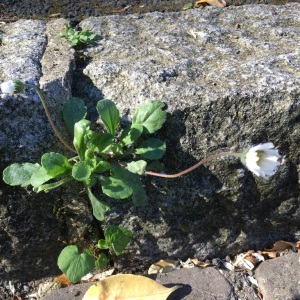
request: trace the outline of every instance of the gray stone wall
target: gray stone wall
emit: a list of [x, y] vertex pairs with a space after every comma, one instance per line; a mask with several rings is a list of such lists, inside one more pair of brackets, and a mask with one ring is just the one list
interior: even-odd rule
[[130, 203], [119, 203], [108, 215], [108, 222], [122, 225], [135, 232], [135, 239], [128, 252], [126, 264], [138, 265], [147, 258], [151, 261], [164, 257], [197, 257], [201, 259], [226, 253], [233, 254], [244, 249], [265, 247], [269, 243], [278, 239], [299, 239], [299, 80], [299, 6], [281, 7], [256, 5], [221, 9], [210, 7], [206, 9], [167, 14], [155, 13], [138, 16], [118, 16], [86, 19], [80, 25], [98, 33], [101, 38], [98, 45], [85, 51], [91, 61], [83, 72], [89, 80], [78, 86], [83, 97], [94, 99], [104, 97], [115, 101], [129, 116], [139, 104], [154, 99], [160, 99], [166, 103], [169, 114], [167, 122], [159, 134], [167, 143], [167, 152], [163, 160], [167, 173], [175, 173], [184, 169], [210, 154], [225, 151], [241, 151], [245, 147], [264, 142], [271, 141], [277, 146], [284, 159], [278, 173], [268, 181], [256, 178], [235, 159], [225, 159], [201, 168], [179, 179], [159, 179], [146, 177], [144, 181], [148, 194], [148, 203], [143, 208], [132, 208]]
[[[142, 269], [157, 259], [171, 257], [204, 259], [208, 257], [231, 255], [248, 248], [262, 248], [279, 239], [295, 240], [300, 238], [299, 223], [299, 93], [300, 61], [299, 56], [300, 22], [299, 17], [300, 5], [266, 6], [253, 5], [221, 9], [212, 7], [175, 13], [101, 17], [85, 19], [80, 25], [97, 33], [99, 38], [97, 45], [84, 51], [88, 58], [86, 67], [74, 69], [74, 51], [57, 35], [65, 20], [60, 19], [46, 24], [40, 21], [22, 20], [15, 23], [0, 25], [0, 81], [17, 78], [41, 87], [54, 119], [60, 129], [64, 129], [61, 119], [61, 106], [70, 95], [80, 96], [86, 101], [92, 121], [96, 122], [94, 107], [98, 100], [108, 98], [114, 100], [124, 116], [129, 119], [137, 105], [157, 98], [165, 102], [168, 115], [167, 122], [157, 135], [167, 142], [167, 152], [162, 161], [168, 173], [176, 173], [210, 154], [225, 151], [240, 151], [244, 148], [262, 142], [274, 142], [283, 158], [279, 171], [268, 181], [255, 177], [234, 157], [212, 162], [179, 179], [143, 178], [149, 200], [144, 207], [133, 207], [130, 200], [118, 201], [109, 199], [112, 209], [107, 215], [107, 221], [134, 231], [134, 239], [124, 254], [114, 259], [118, 268]], [[15, 187], [7, 187], [1, 180], [0, 213], [0, 278], [24, 280], [57, 273], [56, 261], [59, 251], [68, 243], [88, 234], [92, 218], [86, 198], [77, 187], [62, 188], [50, 194], [37, 194]], [[70, 155], [59, 143], [52, 131], [36, 95], [31, 90], [20, 96], [1, 96], [0, 108], [1, 170], [13, 162], [39, 161], [42, 152], [57, 151]]]

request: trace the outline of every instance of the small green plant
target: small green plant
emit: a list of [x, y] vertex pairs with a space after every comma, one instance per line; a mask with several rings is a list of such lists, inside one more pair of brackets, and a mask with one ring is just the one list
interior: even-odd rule
[[184, 10], [192, 9], [194, 6], [194, 4], [192, 3], [188, 3], [184, 5], [183, 6], [181, 9]]
[[[52, 152], [43, 154], [40, 163], [15, 163], [7, 167], [3, 172], [3, 179], [8, 185], [26, 187], [31, 186], [34, 192], [48, 192], [73, 180], [77, 181], [82, 184], [90, 200], [94, 217], [99, 221], [103, 221], [106, 213], [111, 208], [102, 198], [96, 197], [92, 189], [100, 186], [103, 193], [108, 196], [118, 200], [132, 197], [133, 204], [138, 206], [143, 204], [146, 198], [146, 194], [140, 178], [147, 168], [148, 162], [159, 159], [164, 155], [166, 148], [165, 142], [149, 136], [161, 128], [166, 119], [166, 113], [163, 109], [164, 105], [161, 101], [154, 101], [141, 105], [134, 113], [131, 124], [119, 131], [117, 130], [120, 122], [119, 112], [115, 104], [110, 100], [100, 100], [96, 108], [106, 130], [97, 132], [90, 129], [90, 122], [86, 118], [86, 108], [82, 98], [69, 98], [64, 107], [63, 114], [66, 125], [74, 134], [73, 144], [74, 148], [68, 145], [68, 149], [77, 154], [73, 157], [69, 158], [59, 153]], [[76, 282], [96, 265], [103, 268], [109, 260], [103, 252], [96, 258], [87, 248], [80, 255], [76, 246], [68, 246], [62, 252], [58, 260], [58, 264], [61, 269], [69, 278], [72, 282]], [[108, 226], [104, 232], [105, 239], [98, 242], [96, 249], [111, 249], [116, 255], [120, 254], [129, 242], [132, 235], [129, 231], [117, 226]]]
[[[96, 131], [90, 128], [90, 121], [86, 119], [87, 111], [83, 100], [75, 97], [70, 98], [62, 109], [67, 128], [74, 134], [73, 147], [65, 141], [53, 122], [43, 97], [38, 88], [33, 85], [23, 83], [17, 80], [11, 80], [0, 85], [2, 92], [11, 94], [20, 93], [26, 87], [35, 89], [40, 98], [50, 123], [58, 138], [75, 156], [68, 158], [60, 153], [50, 152], [43, 155], [40, 163], [14, 163], [3, 170], [3, 179], [8, 185], [25, 187], [32, 186], [33, 192], [48, 192], [73, 180], [81, 184], [84, 188], [90, 201], [94, 217], [99, 221], [103, 221], [110, 207], [103, 199], [102, 193], [114, 199], [120, 200], [131, 197], [134, 205], [139, 206], [145, 202], [146, 194], [140, 178], [143, 174], [168, 178], [175, 178], [183, 175], [212, 160], [226, 156], [232, 156], [240, 158], [244, 165], [257, 176], [267, 179], [275, 172], [280, 165], [280, 156], [272, 143], [264, 143], [247, 149], [241, 153], [226, 152], [215, 154], [203, 159], [191, 167], [179, 173], [170, 175], [162, 173], [158, 173], [148, 170], [149, 164], [161, 159], [167, 149], [164, 141], [150, 136], [162, 127], [166, 119], [166, 113], [163, 109], [164, 103], [158, 100], [140, 105], [132, 116], [132, 123], [121, 129], [119, 111], [112, 100], [100, 100], [96, 107], [99, 115], [104, 125], [104, 130]], [[79, 253], [77, 246], [71, 245], [64, 248], [58, 258], [58, 265], [71, 282], [76, 282], [94, 268], [105, 268], [109, 260], [104, 251], [112, 251], [119, 256], [128, 244], [133, 234], [126, 229], [113, 225], [108, 225], [104, 232], [104, 239], [100, 239], [97, 244]], [[95, 192], [99, 187], [103, 193]]]
[[71, 46], [77, 48], [83, 48], [87, 46], [91, 46], [95, 44], [96, 33], [91, 32], [87, 29], [83, 29], [82, 31], [79, 31], [71, 27], [67, 24], [64, 25], [64, 30], [60, 33], [60, 37], [62, 37], [66, 38]]
[[104, 269], [108, 263], [108, 258], [106, 254], [102, 252], [103, 253], [96, 254], [96, 249], [111, 249], [116, 255], [120, 255], [127, 245], [132, 237], [132, 233], [125, 229], [118, 226], [110, 225], [104, 230], [104, 235], [105, 239], [99, 240], [97, 244], [90, 249], [86, 249], [80, 254], [76, 245], [71, 245], [64, 248], [60, 254], [58, 258], [58, 266], [68, 278], [72, 282], [78, 282], [83, 276], [89, 272], [95, 267], [100, 269]]

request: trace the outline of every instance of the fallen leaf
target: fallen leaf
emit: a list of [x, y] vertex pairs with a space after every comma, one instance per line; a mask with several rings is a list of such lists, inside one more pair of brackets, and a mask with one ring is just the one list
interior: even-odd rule
[[238, 266], [245, 258], [246, 257], [250, 255], [255, 251], [252, 250], [247, 251], [249, 252], [238, 254], [234, 262], [233, 263], [234, 266]]
[[93, 276], [93, 274], [91, 273], [89, 273], [87, 274], [81, 278], [81, 281], [89, 281]]
[[246, 259], [244, 259], [239, 263], [239, 267], [249, 270], [253, 270], [255, 266], [254, 265], [253, 263]]
[[108, 277], [109, 276], [111, 276], [115, 269], [114, 268], [103, 272], [101, 272], [99, 273], [94, 275], [91, 279], [90, 281], [97, 281], [102, 280]]
[[197, 34], [193, 29], [189, 29], [187, 33], [196, 39], [197, 39]]
[[296, 247], [296, 244], [294, 243], [283, 241], [278, 241], [274, 243], [274, 247], [271, 249], [265, 249], [265, 251], [274, 251], [272, 252], [279, 251], [283, 251], [288, 249], [292, 249]]
[[208, 4], [212, 6], [216, 6], [222, 8], [223, 8], [228, 4], [223, 0], [199, 0], [195, 2], [194, 7], [196, 7], [202, 5], [202, 6]]
[[39, 297], [41, 298], [53, 291], [62, 287], [61, 286], [59, 283], [51, 282], [45, 282], [40, 284], [39, 285], [37, 294], [37, 298]]
[[257, 261], [255, 257], [253, 256], [247, 256], [245, 259], [252, 263], [254, 266], [257, 262]]
[[276, 258], [277, 256], [277, 252], [269, 251], [258, 251], [259, 254], [263, 254], [269, 257], [270, 258]]
[[263, 300], [263, 296], [261, 292], [258, 290], [257, 293], [258, 298], [261, 300]]
[[247, 278], [253, 285], [258, 286], [258, 283], [256, 279], [251, 276], [248, 276]]
[[57, 17], [61, 15], [61, 13], [56, 13], [49, 15], [50, 18]]
[[193, 258], [195, 259], [191, 259], [191, 261], [195, 266], [202, 267], [206, 267], [212, 265], [209, 263], [204, 262], [197, 260], [199, 259]]
[[107, 300], [120, 299], [124, 300], [128, 299], [143, 300], [164, 300], [174, 291], [181, 286], [175, 286], [171, 288], [167, 288], [161, 285], [155, 281], [149, 278], [142, 276], [138, 275], [126, 274], [117, 274], [109, 277], [101, 281], [95, 285], [91, 286], [85, 294], [82, 300]]
[[226, 261], [223, 261], [222, 263], [224, 267], [231, 271], [234, 271], [235, 269], [234, 265]]
[[5, 23], [10, 22], [14, 22], [20, 20], [16, 18], [1, 18], [0, 20], [1, 24], [3, 21]]
[[180, 265], [184, 268], [193, 268], [194, 266], [194, 265], [191, 260], [190, 258], [185, 262], [184, 262], [180, 260]]
[[14, 295], [15, 293], [15, 288], [13, 284], [12, 285], [11, 281], [9, 281], [9, 288], [12, 294]]
[[54, 278], [53, 282], [60, 284], [61, 284], [61, 287], [66, 287], [72, 284], [71, 283], [69, 280], [65, 275], [66, 274], [63, 274]]
[[160, 260], [151, 265], [148, 271], [148, 274], [167, 273], [173, 271], [174, 269], [178, 269], [179, 260]]
[[256, 261], [257, 262], [264, 261], [265, 260], [263, 256], [261, 254], [257, 253], [252, 253], [252, 256], [255, 257]]
[[127, 5], [127, 6], [123, 8], [118, 10], [114, 10], [113, 12], [115, 13], [119, 13], [125, 11], [131, 7], [133, 5]]

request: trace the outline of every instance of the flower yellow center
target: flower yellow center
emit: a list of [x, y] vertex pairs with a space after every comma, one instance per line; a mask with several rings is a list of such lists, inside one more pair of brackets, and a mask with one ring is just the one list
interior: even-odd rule
[[257, 159], [257, 163], [259, 163], [259, 161], [263, 158], [264, 152], [263, 150], [257, 150], [256, 153]]

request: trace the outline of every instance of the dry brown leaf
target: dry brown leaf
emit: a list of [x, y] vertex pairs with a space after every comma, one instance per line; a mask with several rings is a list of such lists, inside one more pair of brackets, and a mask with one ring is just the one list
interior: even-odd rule
[[257, 261], [255, 257], [251, 256], [247, 256], [245, 259], [249, 261], [254, 265], [258, 264], [257, 263]]
[[194, 6], [196, 7], [200, 5], [204, 5], [208, 4], [212, 6], [216, 6], [222, 8], [223, 8], [228, 4], [223, 0], [199, 0], [195, 2]]
[[269, 257], [270, 258], [276, 258], [277, 256], [277, 252], [269, 251], [258, 251], [258, 253], [263, 254]]
[[246, 259], [244, 259], [239, 263], [239, 267], [243, 268], [247, 270], [253, 270], [255, 266], [254, 265], [252, 262]]
[[104, 279], [107, 278], [107, 277], [112, 275], [115, 269], [112, 269], [102, 272], [99, 273], [94, 275], [91, 279], [90, 281], [92, 282], [93, 281], [99, 281]]
[[252, 257], [255, 259], [256, 263], [257, 263], [261, 262], [265, 260], [264, 256], [259, 253], [255, 252], [257, 253], [252, 253]]
[[49, 15], [50, 18], [57, 17], [61, 15], [61, 13], [56, 13]]
[[261, 292], [258, 290], [257, 293], [258, 298], [261, 300], [263, 300], [263, 296]]
[[195, 259], [191, 259], [191, 261], [195, 266], [202, 267], [206, 267], [211, 265], [208, 263], [203, 262], [198, 260], [199, 259], [193, 258]]
[[283, 251], [288, 249], [292, 249], [296, 247], [296, 244], [294, 243], [283, 241], [278, 241], [274, 243], [274, 247], [271, 249], [265, 249], [265, 251], [274, 251], [272, 252], [279, 251]]
[[238, 266], [247, 256], [252, 255], [253, 252], [254, 254], [254, 250], [249, 250], [245, 253], [242, 253], [237, 255], [234, 262], [233, 261], [233, 266]]
[[179, 260], [160, 260], [151, 265], [148, 271], [148, 274], [167, 273], [173, 271], [173, 270], [178, 268]]
[[125, 11], [131, 7], [133, 6], [131, 5], [127, 5], [127, 6], [121, 9], [116, 10], [112, 11], [115, 13], [119, 13]]
[[65, 274], [63, 274], [54, 278], [53, 282], [61, 284], [61, 287], [66, 287], [70, 285], [71, 285], [71, 283], [67, 277], [66, 278]]
[[181, 267], [186, 268], [193, 268], [194, 266], [194, 265], [189, 257], [185, 262], [181, 260], [180, 259], [180, 263]]
[[171, 288], [167, 288], [161, 285], [155, 281], [149, 278], [142, 276], [138, 275], [126, 274], [117, 274], [109, 277], [101, 281], [96, 285], [91, 286], [85, 294], [82, 300], [107, 300], [120, 299], [124, 300], [128, 299], [143, 300], [164, 300], [174, 291], [181, 286], [175, 286]]

